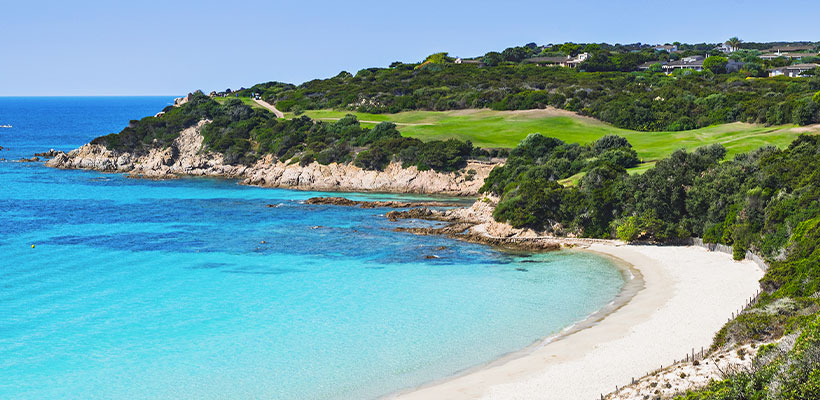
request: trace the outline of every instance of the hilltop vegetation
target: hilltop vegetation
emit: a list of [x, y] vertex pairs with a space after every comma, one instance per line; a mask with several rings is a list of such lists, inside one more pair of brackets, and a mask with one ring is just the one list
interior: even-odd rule
[[320, 109], [340, 109], [371, 113], [393, 113], [411, 110], [425, 110], [438, 111], [474, 108], [489, 108], [497, 110], [518, 110], [542, 108], [550, 106], [577, 112], [612, 124], [620, 128], [644, 131], [678, 131], [737, 121], [773, 125], [792, 123], [803, 125], [819, 122], [818, 107], [810, 100], [820, 89], [820, 77], [747, 79], [741, 74], [715, 74], [709, 71], [684, 73], [670, 76], [651, 72], [584, 72], [566, 68], [542, 67], [527, 64], [486, 67], [461, 64], [432, 64], [416, 70], [414, 65], [401, 64], [392, 68], [373, 68], [360, 71], [355, 75], [343, 73], [329, 79], [311, 81], [296, 87], [274, 83], [257, 85], [248, 90], [262, 93], [262, 98], [286, 112]]
[[[565, 44], [539, 47], [532, 43], [525, 46], [512, 47], [500, 52], [489, 52], [470, 63], [457, 63], [445, 53], [435, 53], [421, 63], [393, 63], [389, 68], [367, 68], [352, 74], [344, 71], [331, 78], [311, 80], [300, 85], [268, 82], [235, 92], [240, 96], [258, 95], [282, 110], [296, 112], [331, 109], [377, 114], [419, 110], [436, 111], [489, 108], [495, 110], [527, 110], [552, 106], [595, 118], [621, 128], [642, 131], [681, 131], [732, 122], [743, 122], [770, 125], [794, 124], [805, 125], [820, 122], [817, 102], [812, 100], [820, 90], [818, 71], [806, 71], [803, 78], [766, 78], [769, 67], [789, 64], [795, 60], [785, 58], [761, 59], [755, 43], [726, 57], [712, 56], [703, 61], [703, 71], [680, 69], [669, 75], [660, 72], [660, 63], [717, 51], [712, 44], [676, 44], [676, 52], [662, 51], [647, 45]], [[550, 58], [574, 57], [583, 51], [586, 58], [575, 69], [540, 65], [535, 57]], [[658, 65], [638, 70], [638, 64], [656, 61]], [[803, 57], [802, 62], [817, 62], [820, 57]], [[726, 73], [730, 60], [737, 67]]]
[[480, 158], [498, 155], [497, 151], [489, 152], [473, 147], [469, 141], [447, 140], [423, 141], [401, 136], [394, 124], [387, 122], [379, 124], [372, 128], [362, 127], [354, 116], [348, 116], [335, 122], [314, 121], [307, 117], [279, 120], [266, 110], [252, 107], [237, 98], [218, 102], [200, 93], [194, 93], [188, 102], [178, 107], [168, 107], [160, 117], [146, 117], [138, 121], [133, 121], [118, 134], [112, 134], [94, 139], [91, 143], [104, 145], [113, 150], [142, 153], [153, 147], [167, 147], [178, 137], [180, 132], [204, 119], [213, 121], [202, 128], [203, 143], [208, 150], [222, 153], [227, 163], [251, 164], [263, 156], [271, 155], [278, 160], [306, 165], [314, 161], [324, 164], [352, 162], [365, 169], [382, 170], [390, 161], [400, 161], [404, 167], [415, 166], [421, 170], [452, 171], [465, 167], [467, 158]]

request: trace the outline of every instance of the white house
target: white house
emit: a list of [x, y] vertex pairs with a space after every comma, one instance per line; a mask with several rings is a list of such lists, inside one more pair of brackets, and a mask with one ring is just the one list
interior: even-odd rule
[[738, 50], [738, 48], [732, 46], [726, 43], [724, 43], [719, 45], [713, 50], [722, 52], [728, 54], [732, 53]]
[[562, 67], [575, 68], [589, 58], [589, 53], [584, 52], [574, 57], [566, 56], [568, 57], [535, 57], [524, 60], [524, 63], [529, 63], [541, 66], [558, 66]]
[[675, 69], [689, 69], [697, 71], [703, 71], [703, 62], [705, 58], [704, 56], [697, 55], [693, 56], [685, 57], [679, 60], [670, 62], [662, 66], [664, 72], [668, 74], [672, 73]]
[[455, 65], [456, 64], [474, 64], [481, 65], [484, 63], [480, 60], [476, 59], [463, 59], [459, 57], [454, 60]]
[[778, 76], [799, 77], [804, 72], [812, 70], [818, 68], [820, 68], [820, 64], [811, 63], [813, 64], [797, 64], [789, 66], [774, 68], [770, 69], [769, 76], [772, 77]]
[[655, 51], [665, 51], [669, 53], [676, 52], [678, 51], [678, 46], [676, 45], [656, 45], [654, 48]]

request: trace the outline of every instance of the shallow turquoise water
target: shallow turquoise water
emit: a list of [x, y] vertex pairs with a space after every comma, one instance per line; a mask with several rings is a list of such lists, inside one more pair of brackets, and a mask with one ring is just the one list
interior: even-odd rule
[[[611, 301], [624, 283], [619, 272], [607, 259], [586, 253], [560, 252], [529, 257], [437, 237], [420, 237], [391, 231], [395, 225], [380, 216], [387, 210], [305, 205], [302, 200], [322, 193], [244, 187], [230, 181], [207, 179], [156, 181], [127, 179], [119, 175], [47, 169], [40, 164], [0, 162], [0, 398], [149, 399], [249, 398], [272, 399], [349, 399], [369, 398], [438, 379], [520, 349], [579, 320]], [[0, 98], [0, 124], [12, 124], [15, 128], [0, 130], [0, 157], [14, 159], [51, 148], [70, 150], [101, 134], [119, 130], [130, 119], [158, 112], [170, 98]], [[362, 194], [347, 196], [359, 199], [402, 198], [394, 195]]]

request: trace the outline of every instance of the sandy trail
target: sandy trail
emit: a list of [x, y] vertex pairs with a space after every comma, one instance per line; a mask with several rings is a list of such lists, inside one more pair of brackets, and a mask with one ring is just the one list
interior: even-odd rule
[[279, 110], [273, 105], [266, 102], [262, 100], [253, 99], [256, 103], [274, 113], [277, 118], [285, 118], [284, 113]]

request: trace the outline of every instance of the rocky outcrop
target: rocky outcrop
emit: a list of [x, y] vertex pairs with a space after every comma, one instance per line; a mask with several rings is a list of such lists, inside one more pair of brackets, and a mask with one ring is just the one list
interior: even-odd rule
[[[37, 157], [52, 158], [62, 153], [53, 149], [48, 150], [50, 151], [38, 153], [34, 153], [34, 156]], [[0, 147], [1, 150], [3, 148], [1, 147]]]
[[140, 177], [157, 178], [170, 178], [183, 175], [196, 176], [217, 176], [237, 178], [243, 177], [249, 167], [224, 164], [222, 154], [204, 151], [200, 129], [210, 121], [202, 121], [196, 125], [182, 131], [172, 144], [166, 148], [153, 148], [145, 154], [137, 154], [129, 152], [116, 152], [98, 144], [87, 144], [68, 153], [60, 153], [46, 163], [47, 166], [68, 169], [87, 169], [108, 172], [121, 172]]
[[466, 241], [517, 250], [530, 251], [548, 251], [555, 250], [565, 247], [586, 246], [599, 242], [614, 243], [608, 240], [553, 236], [556, 230], [549, 232], [536, 232], [532, 230], [515, 228], [504, 222], [494, 221], [492, 213], [498, 202], [498, 198], [493, 196], [485, 196], [476, 201], [469, 207], [439, 210], [422, 207], [399, 211], [388, 212], [385, 216], [392, 221], [396, 221], [404, 219], [417, 219], [443, 222], [447, 222], [445, 226], [427, 227], [397, 227], [393, 231], [411, 233], [419, 235], [440, 235]]
[[127, 173], [137, 177], [158, 178], [171, 178], [181, 176], [210, 176], [240, 179], [245, 184], [258, 186], [330, 191], [369, 191], [403, 193], [440, 194], [459, 196], [476, 195], [483, 182], [495, 165], [471, 161], [463, 170], [449, 173], [419, 170], [415, 167], [403, 168], [400, 163], [391, 163], [382, 171], [363, 170], [351, 164], [335, 164], [323, 165], [315, 162], [304, 166], [279, 162], [270, 154], [251, 166], [226, 164], [221, 154], [207, 151], [203, 148], [201, 128], [210, 121], [202, 121], [195, 126], [185, 129], [171, 145], [165, 148], [154, 148], [144, 154], [114, 151], [98, 144], [88, 144], [68, 153], [57, 152], [45, 165], [56, 168], [79, 169]]
[[452, 207], [455, 205], [451, 202], [423, 201], [410, 202], [400, 201], [360, 201], [352, 200], [342, 197], [314, 197], [305, 201], [306, 204], [317, 205], [329, 205], [352, 206], [363, 208], [399, 208], [422, 207]]
[[[420, 171], [414, 166], [403, 168], [400, 163], [391, 163], [382, 171], [364, 170], [351, 164], [335, 164], [323, 165], [315, 162], [305, 166], [275, 162], [268, 156], [253, 167], [245, 180], [245, 184], [273, 187], [282, 187], [315, 190], [338, 191], [372, 191], [402, 193], [443, 194], [461, 196], [475, 195], [494, 166], [476, 162], [468, 162], [467, 166], [460, 171], [449, 173], [436, 172], [431, 170]], [[467, 174], [471, 170], [475, 170], [476, 174]]]

